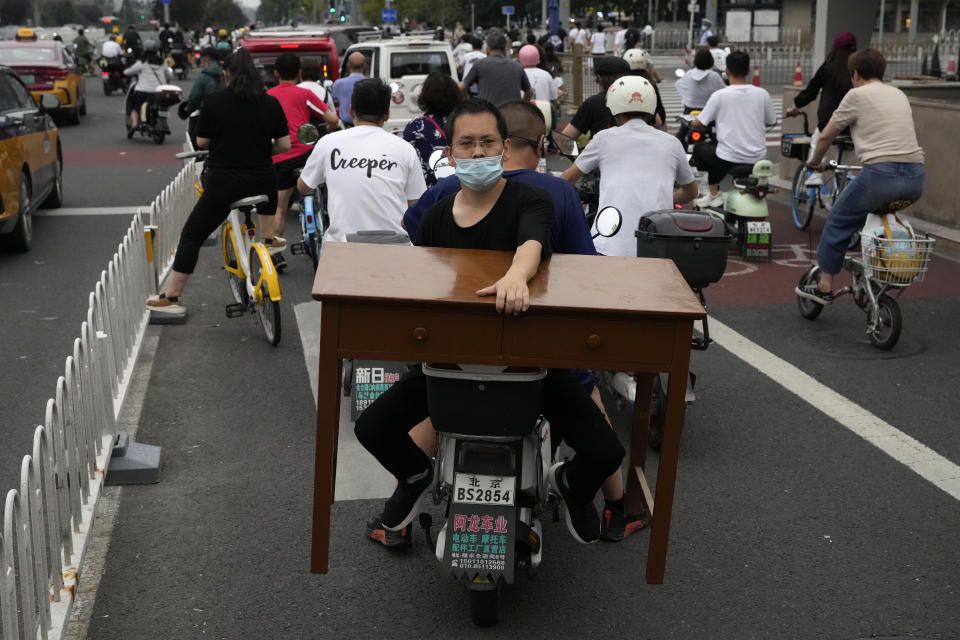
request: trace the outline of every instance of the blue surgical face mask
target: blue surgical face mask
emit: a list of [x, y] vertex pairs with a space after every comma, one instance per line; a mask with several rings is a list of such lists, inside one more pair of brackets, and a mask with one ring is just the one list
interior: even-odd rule
[[502, 175], [502, 154], [488, 157], [456, 159], [455, 173], [465, 187], [475, 191], [485, 191], [492, 187]]

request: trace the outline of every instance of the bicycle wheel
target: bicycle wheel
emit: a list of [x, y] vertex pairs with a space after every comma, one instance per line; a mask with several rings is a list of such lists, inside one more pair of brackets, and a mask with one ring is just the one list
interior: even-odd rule
[[810, 174], [802, 164], [797, 170], [793, 178], [791, 189], [791, 208], [794, 221], [797, 228], [803, 230], [807, 229], [813, 216], [813, 212], [816, 204], [816, 188], [808, 188], [803, 185]]
[[[819, 316], [823, 309], [823, 305], [808, 299], [798, 296], [797, 303], [800, 314], [805, 318], [809, 320], [813, 320]], [[820, 278], [820, 270], [818, 266], [813, 266], [803, 273], [797, 286], [801, 289], [810, 283], [818, 283]]]
[[902, 316], [898, 302], [886, 294], [882, 294], [878, 299], [878, 314], [874, 330], [870, 331], [869, 336], [871, 343], [876, 347], [883, 350], [889, 350], [896, 344], [899, 339], [902, 328]]
[[[280, 302], [271, 300], [266, 282], [261, 282], [259, 296], [260, 300], [255, 303], [255, 310], [266, 338], [271, 345], [275, 346], [279, 344], [281, 335]], [[253, 282], [259, 281], [263, 267], [259, 255], [255, 250], [251, 250], [251, 273], [250, 277]]]
[[[240, 304], [247, 305], [249, 300], [246, 288], [246, 282], [230, 271], [226, 271], [228, 279], [228, 283], [235, 302]], [[225, 264], [232, 268], [237, 268], [238, 262], [234, 249], [232, 228], [225, 224], [222, 240], [224, 248]]]

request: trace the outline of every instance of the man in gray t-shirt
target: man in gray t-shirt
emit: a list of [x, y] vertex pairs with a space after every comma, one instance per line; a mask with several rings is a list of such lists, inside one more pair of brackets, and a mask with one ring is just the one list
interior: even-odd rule
[[495, 32], [487, 38], [488, 56], [474, 63], [460, 86], [466, 92], [471, 85], [478, 83], [478, 97], [488, 101], [497, 106], [521, 97], [525, 100], [530, 100], [533, 94], [533, 90], [521, 65], [505, 56], [507, 42], [505, 34]]

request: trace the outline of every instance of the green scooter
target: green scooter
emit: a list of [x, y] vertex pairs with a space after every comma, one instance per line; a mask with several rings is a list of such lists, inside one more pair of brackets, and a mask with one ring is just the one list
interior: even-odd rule
[[722, 208], [705, 208], [705, 212], [723, 219], [736, 239], [737, 251], [746, 261], [765, 261], [771, 259], [772, 236], [766, 197], [770, 191], [769, 180], [773, 173], [773, 163], [768, 160], [759, 160], [749, 170], [749, 175], [745, 175], [748, 165], [739, 165], [731, 171], [734, 182], [734, 189], [727, 194]]

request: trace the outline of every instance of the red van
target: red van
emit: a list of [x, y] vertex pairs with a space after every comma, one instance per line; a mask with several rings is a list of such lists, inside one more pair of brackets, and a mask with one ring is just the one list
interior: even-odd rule
[[335, 81], [339, 76], [339, 65], [336, 45], [328, 32], [321, 29], [313, 30], [271, 30], [245, 31], [238, 45], [249, 51], [268, 88], [278, 84], [273, 72], [276, 57], [284, 53], [293, 53], [299, 56], [302, 63], [310, 61], [319, 63], [323, 71], [322, 83], [326, 80]]

